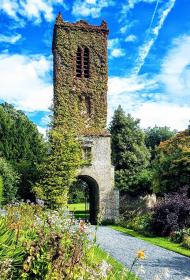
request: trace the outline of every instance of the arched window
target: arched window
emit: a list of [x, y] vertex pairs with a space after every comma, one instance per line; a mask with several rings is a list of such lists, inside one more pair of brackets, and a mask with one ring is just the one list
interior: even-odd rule
[[84, 76], [85, 78], [89, 78], [89, 50], [86, 46], [84, 49], [84, 57], [83, 62]]
[[76, 55], [76, 76], [78, 77], [82, 77], [82, 49], [80, 48], [78, 48]]
[[76, 77], [81, 78], [81, 77], [88, 78], [89, 78], [90, 74], [90, 53], [88, 48], [86, 47], [83, 48], [79, 47], [78, 47], [76, 55]]

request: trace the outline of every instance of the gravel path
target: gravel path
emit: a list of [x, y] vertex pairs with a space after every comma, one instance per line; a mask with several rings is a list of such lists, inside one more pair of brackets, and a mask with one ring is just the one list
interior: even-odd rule
[[138, 264], [135, 266], [133, 271], [138, 274], [140, 279], [145, 280], [190, 280], [190, 258], [183, 256], [173, 252], [154, 245], [152, 245], [142, 240], [127, 235], [117, 231], [105, 226], [98, 227], [97, 236], [97, 242], [100, 246], [103, 249], [119, 261], [129, 268], [138, 250], [144, 249], [146, 257], [145, 260], [140, 260]]

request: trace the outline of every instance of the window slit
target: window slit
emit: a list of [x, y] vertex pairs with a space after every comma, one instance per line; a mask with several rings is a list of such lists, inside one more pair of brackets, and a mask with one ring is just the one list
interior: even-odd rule
[[76, 75], [77, 77], [81, 77], [82, 75], [82, 52], [81, 48], [78, 48], [76, 56]]

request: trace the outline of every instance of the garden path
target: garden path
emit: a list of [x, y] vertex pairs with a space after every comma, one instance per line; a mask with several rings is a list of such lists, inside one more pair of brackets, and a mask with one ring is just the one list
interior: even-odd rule
[[176, 253], [154, 245], [148, 243], [144, 241], [117, 231], [109, 227], [104, 226], [100, 226], [97, 231], [97, 242], [100, 246], [103, 249], [117, 260], [122, 263], [128, 268], [130, 267], [133, 260], [139, 250], [144, 249], [145, 251], [145, 259], [138, 261], [133, 270], [138, 275], [140, 279], [145, 280], [190, 280], [190, 258], [181, 255]]

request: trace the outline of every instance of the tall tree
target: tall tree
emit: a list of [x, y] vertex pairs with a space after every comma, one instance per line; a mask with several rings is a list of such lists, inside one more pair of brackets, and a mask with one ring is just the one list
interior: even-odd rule
[[149, 163], [150, 154], [149, 151], [145, 145], [145, 136], [143, 131], [139, 126], [139, 120], [135, 120], [130, 114], [126, 115], [120, 105], [115, 112], [112, 120], [110, 126], [111, 139], [112, 153], [112, 159], [115, 169], [116, 187], [122, 190], [125, 190], [132, 193], [140, 193], [145, 191], [149, 188], [150, 184], [150, 173], [148, 169], [146, 169]]
[[31, 191], [32, 186], [36, 181], [39, 176], [38, 165], [43, 161], [46, 149], [46, 145], [42, 135], [38, 131], [37, 127], [28, 118], [22, 111], [16, 109], [10, 104], [5, 103], [0, 105], [0, 155], [10, 162], [14, 168], [20, 175], [20, 180], [18, 193], [21, 198], [27, 199], [27, 198], [31, 199], [33, 195]]
[[0, 206], [3, 202], [3, 204], [9, 203], [15, 201], [18, 190], [19, 175], [18, 174], [14, 169], [10, 163], [6, 160], [5, 159], [0, 157]]
[[177, 131], [176, 130], [172, 130], [168, 127], [167, 126], [161, 127], [156, 126], [152, 128], [150, 127], [149, 126], [146, 130], [145, 128], [145, 142], [146, 146], [150, 149], [151, 153], [151, 158], [154, 159], [156, 154], [156, 147], [159, 146], [160, 142], [165, 141], [176, 135]]
[[51, 130], [50, 134], [49, 149], [47, 157], [41, 169], [42, 173], [41, 179], [39, 183], [33, 188], [39, 198], [44, 200], [49, 208], [55, 209], [61, 207], [65, 206], [67, 204], [69, 187], [74, 181], [76, 177], [82, 162], [81, 156], [82, 154], [80, 145], [76, 138], [75, 134], [71, 132], [66, 132], [61, 128], [55, 128]]
[[[34, 189], [38, 197], [43, 199], [49, 207], [54, 209], [65, 206], [68, 201], [68, 192], [71, 185], [75, 180], [80, 168], [83, 163], [82, 156], [82, 149], [77, 133], [77, 125], [81, 125], [80, 124], [78, 119], [78, 124], [74, 117], [71, 121], [71, 115], [65, 113], [65, 109], [59, 103], [59, 110], [54, 108], [52, 122], [50, 125], [49, 136], [49, 144], [48, 153], [45, 161], [42, 167], [41, 172], [42, 174], [40, 182], [36, 185]], [[75, 116], [74, 112], [72, 116]]]
[[189, 129], [179, 133], [175, 136], [166, 141], [160, 143], [157, 149], [157, 154], [155, 159], [153, 163], [154, 165], [153, 188], [154, 192], [161, 194], [177, 191], [182, 187], [186, 185], [190, 185], [190, 133]]

